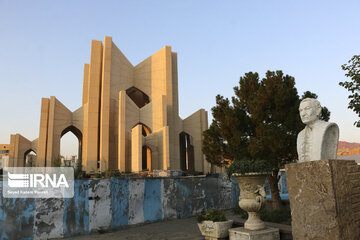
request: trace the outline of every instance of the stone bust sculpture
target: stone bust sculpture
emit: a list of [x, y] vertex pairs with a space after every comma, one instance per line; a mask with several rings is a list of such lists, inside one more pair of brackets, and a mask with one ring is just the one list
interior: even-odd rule
[[338, 147], [339, 129], [337, 125], [338, 124], [326, 122], [319, 119], [321, 111], [321, 106], [319, 101], [315, 99], [311, 98], [307, 98], [302, 100], [300, 104], [299, 109], [300, 116], [302, 121], [307, 126], [297, 135], [297, 150], [299, 159], [299, 163], [300, 162], [329, 159], [336, 159], [337, 147]]

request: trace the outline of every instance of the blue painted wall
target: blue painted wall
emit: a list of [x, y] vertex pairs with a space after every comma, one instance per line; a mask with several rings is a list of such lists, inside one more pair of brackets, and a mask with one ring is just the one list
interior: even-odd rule
[[[167, 218], [183, 218], [192, 216], [204, 210], [214, 207], [221, 209], [226, 209], [237, 206], [240, 192], [236, 180], [229, 181], [223, 174], [217, 177], [212, 176], [206, 177], [152, 178], [143, 179], [131, 178], [121, 178], [81, 180], [76, 180], [74, 187], [74, 198], [66, 199], [6, 199], [0, 196], [0, 239], [31, 239], [37, 236], [60, 237], [66, 237], [89, 233], [99, 228], [91, 229], [90, 218], [95, 219], [98, 215], [94, 215], [94, 208], [99, 215], [99, 208], [108, 202], [106, 209], [110, 209], [110, 213], [100, 217], [109, 223], [105, 228], [114, 228], [129, 225], [129, 220], [136, 218], [141, 220], [136, 223], [157, 221]], [[280, 182], [281, 196], [286, 198], [287, 191], [286, 180], [286, 175], [283, 171]], [[96, 195], [93, 191], [102, 185], [103, 194]], [[134, 209], [130, 212], [130, 206], [143, 206]], [[88, 205], [91, 200], [91, 210]], [[128, 199], [132, 195], [131, 203]], [[95, 196], [90, 200], [89, 196]], [[136, 182], [140, 184], [130, 184]]]

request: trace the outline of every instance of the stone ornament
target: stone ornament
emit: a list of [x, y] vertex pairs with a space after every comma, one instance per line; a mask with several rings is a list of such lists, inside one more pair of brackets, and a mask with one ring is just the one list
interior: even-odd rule
[[297, 149], [299, 160], [299, 162], [303, 162], [320, 160], [329, 159], [336, 159], [337, 147], [338, 147], [339, 131], [338, 125], [335, 123], [326, 122], [319, 119], [321, 111], [321, 106], [319, 101], [313, 98], [306, 98], [300, 102], [299, 111], [302, 122], [307, 126], [298, 134], [297, 141]]
[[248, 218], [244, 225], [244, 228], [250, 230], [260, 230], [265, 228], [264, 222], [260, 219], [258, 215], [258, 211], [259, 211], [264, 207], [266, 199], [265, 200], [266, 195], [265, 188], [264, 189], [265, 183], [265, 179], [267, 175], [262, 173], [251, 173], [246, 175], [238, 174], [233, 174], [233, 176], [237, 181], [240, 189], [239, 206], [248, 213]]

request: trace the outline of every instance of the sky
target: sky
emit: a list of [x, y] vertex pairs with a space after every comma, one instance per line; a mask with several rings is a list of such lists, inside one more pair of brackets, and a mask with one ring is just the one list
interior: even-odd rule
[[[360, 142], [360, 129], [352, 125], [359, 117], [351, 110], [347, 108], [349, 92], [337, 83], [348, 80], [340, 66], [356, 54], [360, 54], [360, 1], [290, 1], [286, 0], [252, 1], [173, 0], [86, 1], [36, 1], [0, 0], [0, 143], [10, 143], [10, 134], [19, 133], [30, 140], [37, 139], [39, 132], [41, 98], [55, 96], [72, 111], [80, 107], [82, 99], [83, 64], [90, 61], [90, 48], [92, 39], [103, 40], [105, 36], [112, 36], [113, 41], [134, 66], [166, 45], [171, 46], [173, 51], [178, 53], [178, 68], [180, 117], [185, 118], [202, 107], [208, 111], [209, 123], [211, 123], [211, 109], [215, 104], [215, 95], [220, 94], [226, 97], [234, 96], [233, 87], [238, 85], [239, 78], [249, 71], [258, 72], [263, 78], [267, 70], [281, 70], [285, 73], [294, 77], [299, 95], [308, 90], [317, 93], [319, 101], [331, 111], [330, 121], [338, 123], [340, 130], [340, 140], [351, 142]], [[61, 153], [67, 155], [78, 152], [74, 135], [68, 133], [62, 138]]]

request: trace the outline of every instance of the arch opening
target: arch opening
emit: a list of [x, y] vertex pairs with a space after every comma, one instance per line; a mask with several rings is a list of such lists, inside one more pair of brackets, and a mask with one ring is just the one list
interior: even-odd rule
[[60, 145], [60, 165], [63, 166], [77, 166], [78, 162], [82, 160], [82, 134], [80, 130], [72, 125], [63, 130], [61, 134]]
[[152, 155], [151, 151], [150, 147], [149, 147], [146, 145], [145, 144], [142, 148], [142, 170], [152, 171], [151, 170], [151, 153]]
[[182, 132], [179, 134], [180, 150], [180, 164], [181, 170], [186, 171], [195, 171], [194, 154], [194, 147], [192, 143], [192, 137], [188, 134], [186, 132]]
[[27, 150], [24, 154], [24, 162], [23, 166], [26, 167], [35, 167], [36, 165], [36, 152], [32, 149]]
[[148, 95], [147, 95], [143, 92], [137, 88], [135, 87], [130, 87], [130, 88], [126, 90], [126, 93], [139, 108], [141, 108], [150, 102], [150, 99]]
[[[150, 147], [146, 145], [145, 145], [143, 146], [142, 147], [142, 170], [145, 171], [151, 171], [152, 159], [152, 152]], [[134, 126], [141, 125], [142, 129], [142, 136], [145, 137], [151, 134], [151, 132], [150, 128], [145, 125], [146, 124], [139, 123]]]

